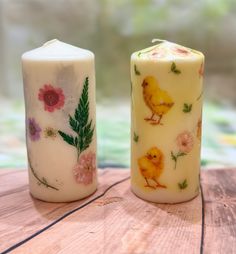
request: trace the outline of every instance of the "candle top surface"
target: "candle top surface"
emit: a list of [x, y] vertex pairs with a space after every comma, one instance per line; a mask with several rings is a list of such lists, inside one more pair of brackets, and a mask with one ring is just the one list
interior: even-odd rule
[[91, 51], [73, 46], [69, 44], [62, 42], [56, 39], [54, 39], [47, 42], [40, 47], [24, 53], [22, 56], [23, 61], [24, 60], [32, 60], [37, 61], [46, 60], [51, 61], [70, 60], [82, 60], [94, 58], [94, 54]]
[[185, 60], [195, 60], [201, 58], [205, 57], [204, 56], [201, 52], [179, 45], [178, 44], [163, 40], [155, 40], [154, 38], [153, 42], [157, 42], [159, 43], [155, 45], [150, 47], [133, 53], [131, 57], [133, 59], [148, 60], [157, 61], [161, 60], [162, 61]]

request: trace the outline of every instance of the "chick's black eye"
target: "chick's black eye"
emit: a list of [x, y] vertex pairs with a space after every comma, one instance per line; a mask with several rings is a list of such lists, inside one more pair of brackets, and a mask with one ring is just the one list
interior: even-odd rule
[[156, 155], [152, 156], [155, 158], [156, 158]]

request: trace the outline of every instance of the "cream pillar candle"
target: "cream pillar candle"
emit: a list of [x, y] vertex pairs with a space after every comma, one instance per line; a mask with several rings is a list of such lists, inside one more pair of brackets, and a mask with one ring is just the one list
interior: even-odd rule
[[45, 201], [54, 202], [66, 202], [81, 199], [90, 195], [96, 190], [97, 185], [96, 162], [95, 97], [95, 85], [94, 54], [90, 51], [72, 46], [56, 40], [53, 40], [46, 43], [41, 47], [23, 54], [22, 61], [26, 114], [26, 136], [28, 157], [29, 179], [30, 192], [34, 197]]
[[204, 55], [197, 51], [166, 41], [160, 41], [158, 44], [146, 49], [133, 53], [131, 57], [132, 110], [132, 124], [131, 133], [132, 137], [131, 154], [131, 183], [133, 192], [138, 196], [146, 200], [161, 203], [176, 203], [186, 201], [191, 199], [198, 195], [199, 191], [199, 181], [200, 159], [202, 106], [202, 96], [203, 92], [202, 83], [203, 77]]

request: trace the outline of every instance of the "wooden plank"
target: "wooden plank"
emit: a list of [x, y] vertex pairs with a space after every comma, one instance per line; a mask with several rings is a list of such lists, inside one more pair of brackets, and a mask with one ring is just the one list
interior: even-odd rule
[[201, 198], [200, 196], [189, 202], [176, 205], [159, 205], [143, 201], [135, 196], [130, 190], [130, 182], [127, 180], [115, 186], [108, 191], [106, 195], [80, 210], [72, 214], [49, 229], [13, 251], [12, 253], [18, 253], [31, 254], [44, 253], [51, 254], [58, 253], [62, 254], [79, 253], [85, 253], [98, 254], [103, 253], [107, 254], [114, 253], [132, 254], [181, 253], [199, 253], [201, 241], [201, 226], [202, 222], [201, 207]]
[[205, 219], [204, 232], [203, 253], [224, 253], [222, 254], [236, 253], [236, 169], [229, 170], [211, 170], [202, 172], [202, 185], [204, 201]]
[[109, 169], [99, 171], [99, 181], [100, 183], [98, 191], [93, 195], [80, 201], [69, 203], [48, 203], [33, 199], [28, 192], [28, 185], [27, 183], [28, 179], [26, 170], [18, 171], [10, 171], [8, 172], [4, 171], [0, 172], [0, 240], [0, 253], [18, 242], [23, 240], [56, 220], [68, 212], [83, 205], [102, 194], [110, 186], [116, 182], [128, 176], [129, 172], [126, 170], [112, 170], [111, 173]]

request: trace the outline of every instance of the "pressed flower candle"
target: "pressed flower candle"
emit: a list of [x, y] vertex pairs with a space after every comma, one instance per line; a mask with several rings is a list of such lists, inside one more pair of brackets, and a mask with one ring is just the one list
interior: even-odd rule
[[131, 184], [133, 192], [138, 196], [149, 201], [163, 203], [176, 203], [189, 200], [199, 194], [199, 185], [202, 108], [204, 57], [202, 53], [167, 41], [159, 41], [155, 46], [133, 53], [131, 57], [131, 89], [132, 109], [131, 120], [132, 124], [131, 131]]
[[95, 87], [94, 54], [90, 51], [75, 47], [56, 40], [53, 40], [46, 43], [41, 47], [23, 54], [22, 59], [26, 113], [26, 133], [28, 160], [30, 193], [35, 197], [42, 200], [53, 202], [64, 202], [76, 200], [83, 198], [91, 194], [95, 191], [97, 186], [96, 153], [95, 107]]

